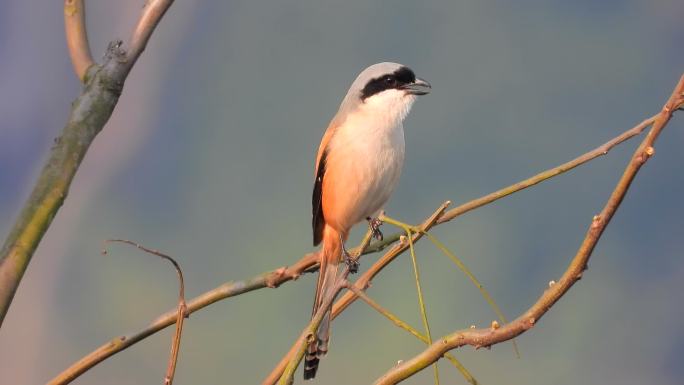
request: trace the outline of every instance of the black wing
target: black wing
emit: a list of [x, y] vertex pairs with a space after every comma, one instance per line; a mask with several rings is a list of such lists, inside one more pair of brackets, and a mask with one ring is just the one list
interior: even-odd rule
[[323, 151], [323, 152], [320, 158], [315, 179], [312, 197], [312, 217], [313, 239], [313, 245], [316, 246], [322, 241], [324, 225], [325, 225], [322, 206], [322, 189], [326, 163], [327, 149]]

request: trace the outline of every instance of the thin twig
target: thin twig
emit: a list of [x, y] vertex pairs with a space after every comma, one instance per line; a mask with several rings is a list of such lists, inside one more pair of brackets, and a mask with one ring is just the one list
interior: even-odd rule
[[[431, 343], [429, 339], [385, 308], [383, 307], [372, 299], [363, 291], [348, 283], [345, 287], [346, 288], [351, 291], [359, 298], [365, 302], [375, 310], [400, 328], [408, 332], [423, 342], [429, 345]], [[455, 358], [452, 354], [447, 352], [445, 356], [457, 369], [471, 385], [477, 385], [478, 381], [474, 377], [462, 364], [459, 360]]]
[[[453, 261], [456, 265], [471, 281], [479, 290], [483, 296], [495, 313], [501, 322], [504, 324], [508, 323], [507, 319], [488, 291], [477, 279], [474, 275], [465, 265], [462, 261], [431, 233], [427, 232], [425, 234], [428, 238], [439, 250]], [[516, 357], [521, 357], [515, 340], [511, 340]]]
[[[412, 233], [410, 228], [406, 227], [405, 230], [408, 238], [410, 253], [416, 286], [422, 322], [425, 329], [426, 335], [430, 345], [433, 342], [428, 319], [427, 312], [423, 296], [423, 292], [420, 279], [420, 274], [412, 238]], [[439, 371], [436, 362], [433, 366], [434, 372], [434, 381], [436, 385], [439, 385]]]
[[633, 137], [639, 135], [648, 127], [654, 123], [658, 116], [657, 114], [644, 120], [635, 126], [591, 151], [563, 164], [537, 174], [529, 178], [454, 208], [448, 211], [442, 216], [438, 222], [440, 224], [451, 220], [468, 212], [496, 201], [507, 196], [540, 183], [554, 177], [571, 170], [596, 158], [607, 154], [611, 149]]
[[[382, 215], [380, 220], [401, 228], [408, 232], [418, 232], [422, 233], [441, 251], [454, 262], [459, 269], [463, 272], [476, 287], [503, 324], [508, 322], [506, 318], [496, 302], [488, 291], [458, 257], [448, 249], [445, 245], [438, 241], [436, 237], [429, 232], [423, 230], [419, 227], [412, 226], [392, 218]], [[520, 356], [516, 341], [512, 340], [514, 351], [517, 357]], [[412, 252], [413, 253], [412, 245], [409, 244]], [[412, 253], [412, 260], [415, 257]]]
[[584, 239], [577, 252], [559, 281], [547, 289], [533, 305], [523, 314], [512, 322], [502, 326], [485, 329], [469, 329], [457, 331], [440, 339], [418, 355], [392, 368], [376, 381], [374, 385], [388, 385], [400, 382], [439, 360], [445, 352], [461, 346], [488, 347], [513, 338], [532, 328], [561, 297], [581, 278], [593, 251], [605, 229], [619, 207], [638, 171], [655, 152], [653, 144], [670, 119], [673, 112], [684, 104], [684, 75], [682, 75], [670, 98], [657, 116], [649, 133], [637, 148], [626, 167], [624, 172], [600, 214], [594, 216]]
[[[109, 239], [104, 242], [105, 245], [114, 242], [127, 244], [135, 247], [145, 252], [162, 258], [172, 263], [177, 273], [179, 282], [179, 294], [176, 319], [176, 329], [172, 341], [170, 355], [164, 380], [164, 385], [172, 385], [178, 358], [179, 351], [184, 321], [187, 316], [187, 307], [184, 294], [185, 288], [183, 274], [179, 264], [172, 257], [157, 250], [148, 248], [135, 242], [124, 239]], [[107, 249], [103, 247], [102, 253], [107, 255]]]
[[94, 63], [89, 46], [85, 21], [85, 9], [84, 0], [64, 0], [64, 16], [66, 41], [74, 71], [80, 81], [85, 83], [85, 78], [87, 71]]
[[161, 19], [172, 4], [174, 0], [149, 0], [145, 2], [141, 15], [130, 39], [129, 48], [129, 56], [138, 57], [144, 50], [154, 30]]

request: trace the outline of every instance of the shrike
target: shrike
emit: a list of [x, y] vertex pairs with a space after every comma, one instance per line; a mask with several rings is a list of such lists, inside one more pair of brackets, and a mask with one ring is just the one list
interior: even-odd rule
[[[312, 199], [312, 222], [314, 247], [322, 242], [319, 274], [313, 311], [314, 315], [334, 285], [339, 263], [343, 257], [347, 263], [353, 263], [344, 246], [352, 226], [367, 218], [376, 233], [381, 236], [377, 228], [379, 222], [374, 218], [389, 198], [398, 182], [404, 159], [404, 141], [403, 122], [417, 96], [429, 93], [431, 88], [429, 83], [416, 77], [412, 70], [400, 64], [385, 62], [372, 65], [361, 72], [352, 84], [325, 133], [320, 144], [316, 160], [315, 177]], [[305, 359], [304, 379], [314, 378], [318, 367], [319, 359], [327, 353], [330, 330], [330, 309], [320, 324], [315, 340], [309, 345]]]

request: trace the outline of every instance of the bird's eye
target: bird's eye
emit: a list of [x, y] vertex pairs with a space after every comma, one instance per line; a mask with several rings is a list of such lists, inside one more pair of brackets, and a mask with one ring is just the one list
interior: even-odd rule
[[384, 80], [385, 84], [390, 85], [388, 86], [393, 86], [396, 82], [395, 78], [392, 76], [388, 76], [390, 75], [386, 76], [385, 75]]

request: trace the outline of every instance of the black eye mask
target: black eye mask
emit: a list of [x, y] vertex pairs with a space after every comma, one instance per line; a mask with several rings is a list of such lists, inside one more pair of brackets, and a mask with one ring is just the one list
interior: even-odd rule
[[361, 99], [364, 100], [369, 97], [379, 93], [388, 89], [400, 89], [404, 86], [415, 82], [416, 78], [414, 72], [407, 67], [401, 67], [391, 74], [386, 75], [370, 80], [366, 85], [361, 92]]

